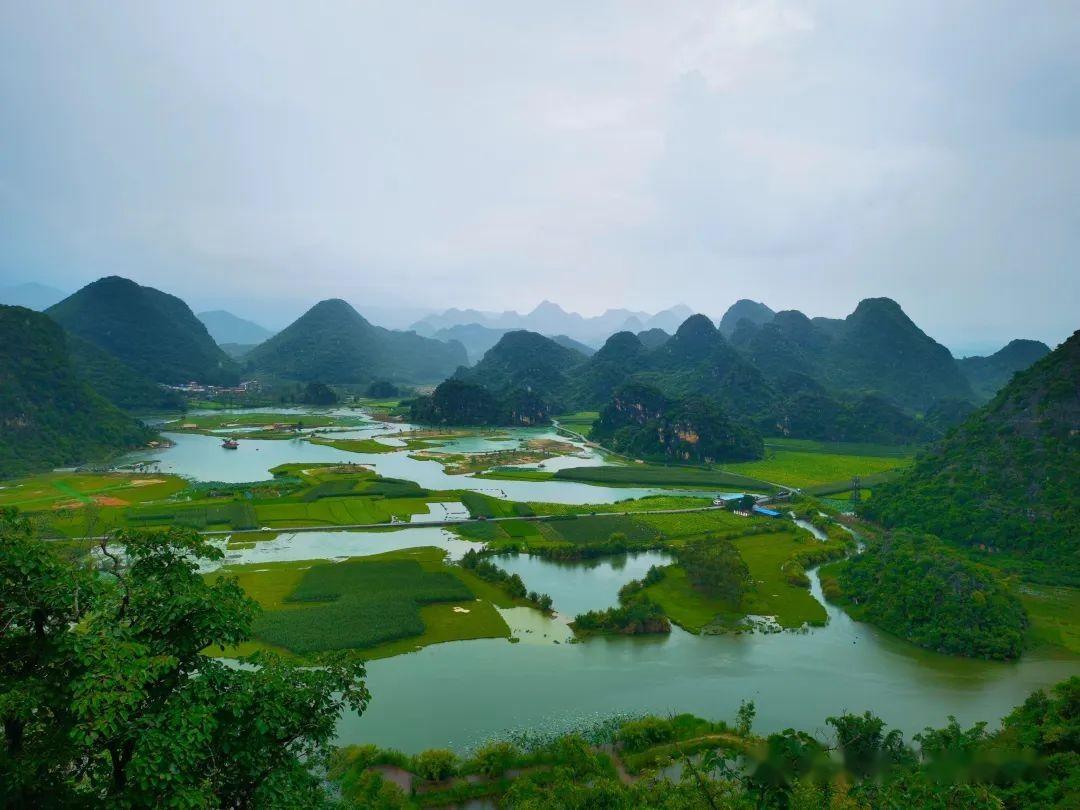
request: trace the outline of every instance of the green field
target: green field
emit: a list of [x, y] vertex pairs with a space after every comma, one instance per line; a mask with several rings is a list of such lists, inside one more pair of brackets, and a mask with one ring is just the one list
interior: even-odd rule
[[568, 430], [582, 435], [588, 437], [591, 431], [593, 423], [599, 416], [599, 412], [593, 411], [581, 411], [572, 413], [564, 414], [553, 417], [560, 425]]
[[580, 467], [559, 470], [554, 476], [556, 480], [566, 480], [609, 485], [638, 486], [674, 486], [745, 489], [763, 492], [773, 490], [766, 482], [737, 473], [716, 469], [645, 464], [635, 464], [626, 466]]
[[444, 551], [434, 548], [417, 548], [337, 562], [315, 561], [237, 566], [225, 569], [223, 573], [237, 576], [242, 588], [264, 608], [255, 625], [255, 641], [223, 653], [227, 655], [245, 654], [263, 646], [302, 655], [333, 649], [362, 649], [370, 659], [402, 653], [430, 644], [463, 639], [509, 637], [509, 630], [493, 605], [508, 606], [514, 604], [503, 593], [465, 570], [445, 564]]
[[322, 437], [309, 439], [314, 444], [324, 445], [348, 452], [372, 454], [395, 452], [403, 448], [387, 445], [372, 438], [360, 439], [338, 439]]
[[866, 477], [896, 469], [910, 463], [912, 456], [890, 455], [877, 456], [858, 453], [827, 452], [819, 450], [798, 450], [767, 446], [764, 459], [725, 465], [726, 471], [766, 480], [789, 487], [802, 488], [838, 482], [849, 484], [852, 477], [856, 475]]
[[807, 590], [787, 583], [782, 568], [793, 555], [810, 547], [813, 542], [806, 533], [779, 532], [766, 534], [757, 534], [736, 538], [733, 542], [750, 570], [753, 587], [738, 606], [715, 599], [694, 588], [678, 566], [669, 567], [664, 580], [647, 588], [646, 592], [659, 603], [671, 620], [691, 632], [699, 632], [710, 625], [733, 626], [738, 619], [747, 614], [773, 616], [782, 628], [797, 628], [805, 624], [823, 624], [827, 618], [826, 610]]
[[1029, 640], [1033, 646], [1052, 646], [1062, 648], [1074, 653], [1080, 653], [1080, 589], [1060, 586], [1024, 584], [1018, 593], [1030, 619]]

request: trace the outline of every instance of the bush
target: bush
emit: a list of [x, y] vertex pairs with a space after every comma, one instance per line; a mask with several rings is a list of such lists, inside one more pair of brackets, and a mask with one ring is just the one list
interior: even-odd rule
[[507, 742], [493, 742], [477, 750], [472, 758], [478, 772], [490, 778], [498, 777], [515, 764], [520, 757], [520, 753], [516, 746]]
[[647, 748], [673, 740], [675, 736], [674, 730], [670, 721], [656, 716], [649, 716], [638, 720], [630, 721], [621, 727], [617, 735], [617, 740], [626, 750], [634, 752], [641, 751]]
[[416, 755], [413, 759], [412, 770], [417, 777], [429, 781], [443, 781], [456, 774], [458, 763], [457, 756], [451, 751], [443, 749], [431, 749]]

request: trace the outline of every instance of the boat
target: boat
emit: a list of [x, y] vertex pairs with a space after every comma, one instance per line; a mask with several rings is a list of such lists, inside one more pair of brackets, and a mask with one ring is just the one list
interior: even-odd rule
[[233, 450], [238, 449], [239, 445], [238, 440], [230, 438], [223, 441], [222, 446], [224, 449], [228, 449]]

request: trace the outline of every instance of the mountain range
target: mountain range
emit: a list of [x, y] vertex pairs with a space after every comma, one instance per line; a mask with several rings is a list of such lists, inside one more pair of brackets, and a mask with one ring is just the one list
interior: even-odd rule
[[[542, 401], [541, 411], [591, 410], [609, 407], [617, 390], [631, 382], [654, 388], [673, 412], [685, 400], [705, 397], [732, 417], [765, 434], [831, 441], [894, 443], [921, 442], [942, 434], [971, 413], [977, 396], [962, 367], [947, 350], [920, 330], [893, 300], [880, 298], [864, 300], [844, 319], [810, 318], [797, 311], [773, 313], [766, 306], [745, 300], [732, 307], [726, 325], [733, 330], [730, 341], [705, 315], [690, 315], [670, 337], [661, 331], [615, 333], [591, 356], [573, 352], [537, 332], [507, 331], [473, 368], [458, 370], [454, 379], [487, 389], [497, 400], [523, 393]], [[1000, 377], [1040, 351], [1038, 343], [1022, 342], [988, 361], [988, 368]], [[990, 375], [978, 362], [970, 362], [968, 372]]]
[[588, 317], [566, 311], [557, 304], [546, 300], [525, 315], [514, 311], [495, 313], [469, 309], [451, 309], [424, 317], [412, 325], [411, 329], [421, 335], [434, 336], [441, 330], [473, 324], [493, 329], [512, 330], [526, 330], [549, 335], [563, 335], [587, 344], [597, 346], [613, 333], [620, 331], [638, 332], [656, 328], [672, 333], [694, 311], [681, 304], [654, 314], [624, 309], [610, 309], [598, 316]]

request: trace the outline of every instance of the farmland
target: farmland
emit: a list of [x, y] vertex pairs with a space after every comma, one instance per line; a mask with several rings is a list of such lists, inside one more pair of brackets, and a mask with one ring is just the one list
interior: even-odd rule
[[724, 465], [725, 471], [770, 481], [792, 487], [804, 488], [828, 484], [832, 482], [849, 483], [852, 476], [872, 476], [906, 466], [914, 457], [914, 448], [898, 448], [889, 446], [829, 443], [789, 440], [771, 440], [766, 444], [765, 459]]
[[[304, 655], [335, 649], [360, 649], [373, 658], [400, 653], [430, 644], [463, 639], [509, 637], [509, 630], [493, 604], [513, 604], [504, 594], [460, 568], [445, 564], [443, 551], [433, 548], [416, 548], [333, 563], [316, 561], [239, 566], [223, 569], [223, 573], [236, 576], [246, 592], [264, 608], [255, 625], [257, 645]], [[231, 654], [248, 650], [225, 651]]]

